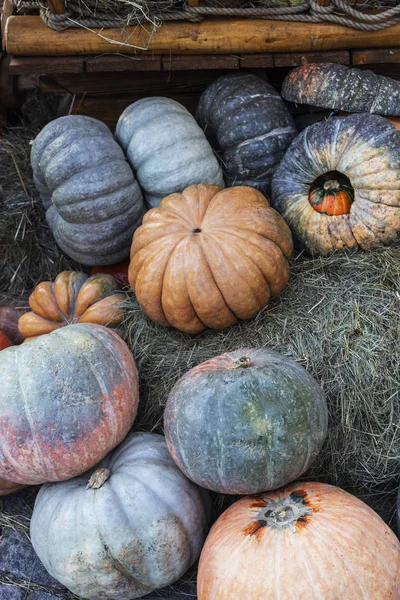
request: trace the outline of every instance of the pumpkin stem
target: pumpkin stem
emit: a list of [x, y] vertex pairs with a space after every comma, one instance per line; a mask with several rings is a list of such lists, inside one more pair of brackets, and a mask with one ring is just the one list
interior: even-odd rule
[[336, 180], [329, 180], [324, 183], [323, 188], [326, 190], [338, 191], [340, 188], [340, 183]]
[[231, 362], [230, 369], [247, 368], [251, 366], [252, 365], [251, 361], [252, 360], [248, 357], [243, 356], [236, 359]]
[[99, 468], [92, 474], [86, 487], [86, 489], [98, 489], [108, 480], [111, 475], [111, 470], [107, 468]]

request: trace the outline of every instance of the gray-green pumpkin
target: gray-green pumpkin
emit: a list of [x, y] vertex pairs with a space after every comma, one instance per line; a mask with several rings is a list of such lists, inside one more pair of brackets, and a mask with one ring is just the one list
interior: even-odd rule
[[268, 197], [270, 190], [271, 178], [274, 171], [297, 132], [293, 119], [279, 93], [261, 78], [252, 74], [234, 73], [220, 77], [203, 92], [197, 108], [196, 118], [213, 146], [220, 156], [227, 185], [255, 187]]
[[141, 191], [121, 148], [117, 144], [107, 126], [98, 120], [84, 116], [66, 116], [55, 120], [46, 125], [36, 138], [32, 146], [31, 159], [35, 183], [47, 211], [46, 217], [57, 243], [64, 252], [78, 262], [92, 266], [116, 263], [128, 256], [134, 231], [140, 224], [145, 209]]
[[190, 113], [179, 103], [171, 99], [162, 97], [141, 99], [130, 106], [123, 112], [117, 124], [116, 135], [118, 141], [126, 153], [150, 207], [156, 207], [163, 198], [173, 193], [179, 193], [192, 184], [214, 184], [224, 188], [222, 172], [210, 146], [204, 134]]
[[36, 500], [31, 523], [31, 537], [33, 546], [41, 561], [52, 576], [80, 597], [91, 600], [128, 600], [141, 597], [176, 581], [198, 558], [207, 533], [210, 503], [207, 492], [198, 488], [182, 474], [169, 455], [163, 436], [150, 433], [133, 433], [128, 436], [121, 445], [91, 472], [63, 483], [42, 486]]
[[169, 395], [164, 416], [164, 429], [168, 447], [176, 463], [191, 480], [208, 489], [226, 494], [253, 494], [278, 488], [296, 479], [308, 469], [318, 454], [326, 437], [328, 416], [326, 402], [320, 386], [306, 370], [295, 362], [275, 352], [260, 348], [235, 350], [196, 366], [180, 379]]
[[367, 112], [379, 115], [400, 116], [400, 82], [385, 76], [379, 75], [369, 70], [362, 70], [335, 63], [321, 63], [304, 65], [295, 69], [288, 74], [283, 83], [282, 90], [282, 97], [292, 102], [330, 109], [336, 109], [351, 112]]

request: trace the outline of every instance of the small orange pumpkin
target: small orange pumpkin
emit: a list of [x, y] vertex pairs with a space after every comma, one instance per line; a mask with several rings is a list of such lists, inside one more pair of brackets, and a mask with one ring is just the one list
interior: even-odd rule
[[112, 275], [114, 278], [124, 286], [129, 286], [128, 275], [129, 264], [129, 260], [125, 260], [115, 264], [100, 266], [93, 267], [90, 272], [91, 276], [98, 273], [104, 273]]
[[317, 178], [310, 188], [309, 197], [309, 201], [314, 210], [320, 213], [333, 216], [338, 215], [349, 214], [352, 203], [354, 199], [354, 191], [350, 184], [347, 184], [347, 178], [338, 172], [330, 171]]
[[203, 548], [198, 569], [198, 600], [251, 600], [283, 599], [309, 600], [314, 597], [329, 600], [398, 600], [400, 596], [400, 543], [392, 531], [375, 512], [360, 500], [339, 488], [325, 484], [298, 482], [276, 491], [242, 498], [223, 513], [213, 526]]
[[293, 247], [290, 230], [281, 216], [269, 206], [268, 200], [257, 189], [241, 186], [221, 190], [216, 186], [199, 184], [188, 187], [180, 194], [173, 194], [163, 199], [157, 208], [153, 208], [145, 214], [142, 225], [135, 231], [131, 251], [131, 261], [128, 274], [130, 284], [145, 313], [156, 322], [165, 326], [173, 326], [187, 333], [197, 333], [207, 328], [223, 329], [236, 323], [238, 319], [247, 319], [256, 315], [268, 302], [270, 298], [279, 294], [289, 279], [289, 260]]
[[114, 328], [121, 324], [124, 314], [121, 304], [126, 296], [120, 291], [120, 284], [109, 274], [96, 274], [90, 277], [81, 272], [65, 271], [58, 275], [54, 282], [40, 282], [29, 298], [29, 304], [32, 311], [22, 315], [18, 322], [19, 332], [28, 340], [50, 332], [67, 325], [77, 323], [93, 323]]

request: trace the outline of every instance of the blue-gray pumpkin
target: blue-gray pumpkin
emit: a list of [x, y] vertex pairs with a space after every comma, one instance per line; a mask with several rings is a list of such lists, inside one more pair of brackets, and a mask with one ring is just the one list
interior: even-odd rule
[[297, 133], [294, 121], [279, 93], [261, 78], [251, 74], [234, 73], [222, 76], [207, 88], [201, 96], [196, 113], [196, 117], [211, 143], [220, 156], [227, 185], [256, 187], [265, 195], [269, 195], [272, 175], [286, 150]]
[[86, 116], [66, 116], [55, 120], [46, 125], [36, 138], [32, 146], [31, 159], [35, 183], [47, 211], [46, 217], [57, 243], [64, 252], [78, 262], [92, 266], [97, 265], [113, 264], [128, 256], [134, 231], [140, 224], [145, 209], [142, 193], [122, 150], [115, 141], [110, 130], [104, 123]]
[[224, 188], [222, 172], [214, 155], [213, 151], [204, 134], [190, 113], [179, 103], [171, 99], [162, 97], [141, 99], [130, 106], [123, 112], [117, 124], [116, 131], [117, 140], [125, 151], [150, 207], [156, 207], [163, 198], [173, 193], [179, 193], [192, 184], [214, 184]]
[[51, 575], [80, 597], [91, 600], [128, 600], [140, 597], [176, 581], [198, 558], [207, 533], [210, 504], [207, 492], [198, 488], [182, 474], [169, 455], [163, 436], [150, 433], [133, 433], [92, 472], [59, 484], [46, 485], [42, 487], [36, 500], [31, 523], [31, 537], [34, 548], [40, 559]]
[[212, 359], [193, 368], [178, 381], [168, 397], [164, 418], [164, 430], [168, 447], [176, 463], [187, 476], [202, 487], [225, 494], [253, 494], [278, 488], [296, 479], [306, 471], [319, 453], [327, 433], [327, 407], [323, 392], [313, 377], [299, 364], [275, 352], [260, 348], [237, 350]]

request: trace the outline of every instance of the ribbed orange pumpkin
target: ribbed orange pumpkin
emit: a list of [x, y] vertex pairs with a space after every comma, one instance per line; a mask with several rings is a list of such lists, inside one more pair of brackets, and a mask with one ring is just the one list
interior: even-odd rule
[[393, 533], [377, 514], [360, 500], [338, 488], [326, 484], [298, 482], [275, 492], [242, 498], [221, 515], [212, 528], [203, 548], [198, 569], [198, 600], [312, 600], [398, 600], [400, 596], [400, 544]]
[[247, 319], [256, 315], [268, 302], [271, 296], [277, 296], [287, 283], [289, 275], [289, 260], [293, 248], [290, 230], [281, 216], [269, 206], [268, 200], [256, 189], [240, 186], [221, 190], [216, 186], [199, 184], [188, 187], [180, 194], [173, 194], [163, 199], [159, 206], [145, 213], [142, 224], [134, 233], [129, 271], [129, 281], [145, 313], [156, 322], [165, 326], [173, 326], [187, 333], [196, 333], [208, 328], [222, 329], [236, 323], [238, 319]]
[[90, 277], [81, 272], [65, 271], [58, 275], [54, 282], [42, 282], [35, 289], [29, 299], [29, 304], [32, 311], [22, 315], [18, 322], [19, 331], [28, 340], [53, 331], [68, 324], [81, 323], [92, 323], [110, 327], [117, 327], [123, 320], [123, 311], [121, 304], [126, 296], [120, 291], [120, 284], [109, 274], [96, 274]]

